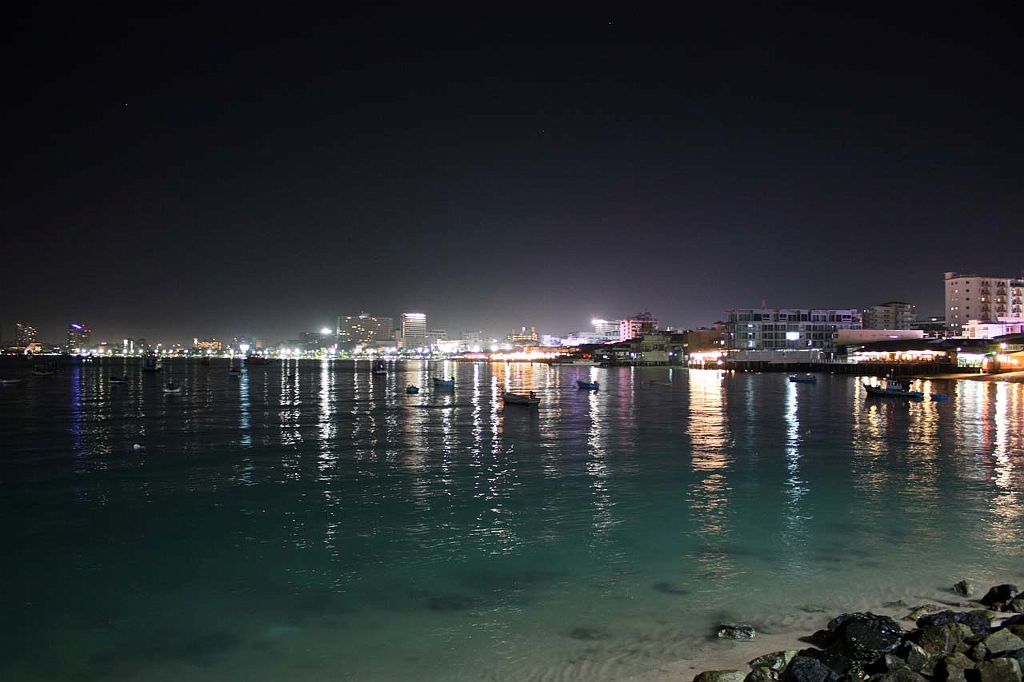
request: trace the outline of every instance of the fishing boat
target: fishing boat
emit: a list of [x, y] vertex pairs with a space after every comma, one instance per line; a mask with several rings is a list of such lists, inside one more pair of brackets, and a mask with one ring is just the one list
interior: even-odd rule
[[890, 376], [883, 379], [881, 385], [873, 385], [865, 383], [863, 385], [869, 397], [878, 397], [899, 398], [921, 400], [924, 398], [923, 392], [910, 390], [910, 380], [900, 379]]
[[515, 404], [531, 406], [539, 405], [540, 401], [540, 398], [536, 396], [535, 392], [531, 391], [528, 395], [505, 392], [503, 395], [503, 401], [507, 404]]
[[274, 359], [266, 356], [254, 354], [251, 354], [246, 357], [244, 361], [247, 366], [256, 366], [269, 365], [273, 363]]
[[32, 374], [38, 376], [48, 376], [56, 374], [56, 365], [52, 362], [47, 362], [40, 365], [33, 366], [32, 370]]
[[419, 390], [418, 386], [413, 385], [409, 385], [406, 389], [406, 393], [409, 394], [418, 394]]
[[590, 382], [579, 380], [577, 380], [578, 389], [585, 390], [592, 390], [594, 391], [599, 390], [599, 382], [597, 381]]
[[387, 374], [387, 368], [386, 363], [383, 359], [375, 361], [373, 366], [372, 373], [375, 375], [383, 375]]
[[792, 375], [788, 377], [789, 382], [796, 383], [817, 384], [817, 377], [813, 375], [808, 375], [800, 376], [796, 375]]
[[163, 393], [168, 394], [180, 394], [182, 391], [182, 386], [170, 380], [163, 388]]
[[447, 379], [435, 377], [432, 379], [433, 385], [437, 388], [454, 388], [455, 384], [455, 379], [453, 378]]

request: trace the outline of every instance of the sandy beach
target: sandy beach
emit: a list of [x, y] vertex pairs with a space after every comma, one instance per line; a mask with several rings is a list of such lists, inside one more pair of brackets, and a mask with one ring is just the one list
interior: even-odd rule
[[984, 374], [975, 372], [971, 373], [962, 373], [931, 375], [916, 375], [913, 377], [917, 379], [938, 380], [961, 380], [993, 382], [1024, 383], [1024, 371], [1018, 372], [1007, 372], [995, 374]]

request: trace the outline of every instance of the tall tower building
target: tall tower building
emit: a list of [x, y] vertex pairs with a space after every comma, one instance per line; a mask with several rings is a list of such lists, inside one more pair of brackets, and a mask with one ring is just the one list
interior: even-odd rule
[[945, 315], [947, 327], [951, 336], [963, 336], [965, 326], [971, 320], [986, 322], [995, 322], [1001, 317], [1024, 317], [1024, 278], [1011, 278], [961, 274], [954, 272], [945, 272]]
[[402, 330], [402, 334], [405, 339], [421, 339], [426, 337], [427, 333], [426, 315], [422, 313], [403, 313], [401, 318]]
[[26, 347], [37, 341], [37, 332], [34, 327], [21, 323], [17, 323], [15, 326], [15, 345], [19, 347]]
[[340, 346], [351, 348], [357, 345], [367, 344], [377, 341], [388, 341], [394, 339], [394, 330], [393, 317], [376, 317], [363, 312], [356, 316], [339, 316], [337, 323], [337, 340]]
[[73, 323], [68, 326], [66, 341], [66, 351], [71, 354], [80, 354], [87, 351], [91, 348], [91, 329], [87, 328], [84, 324]]

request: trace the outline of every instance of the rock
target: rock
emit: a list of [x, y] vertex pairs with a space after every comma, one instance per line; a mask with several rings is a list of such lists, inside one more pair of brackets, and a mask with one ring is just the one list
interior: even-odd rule
[[749, 625], [733, 624], [723, 624], [718, 626], [717, 637], [727, 639], [739, 640], [744, 639], [753, 639], [756, 633], [753, 627]]
[[987, 633], [991, 626], [991, 620], [982, 612], [956, 612], [946, 610], [925, 615], [917, 619], [916, 624], [919, 628], [930, 626], [939, 626], [951, 623], [961, 623], [970, 628], [971, 632], [978, 634]]
[[893, 672], [871, 677], [872, 682], [928, 682], [926, 678], [920, 674], [908, 668], [902, 668]]
[[933, 674], [937, 662], [939, 657], [928, 652], [918, 645], [911, 641], [907, 641], [901, 648], [902, 657], [905, 661], [907, 666], [913, 671], [929, 675]]
[[993, 654], [1024, 648], [1024, 640], [1006, 629], [1000, 629], [986, 636], [979, 642], [979, 646], [984, 646], [986, 653], [986, 659]]
[[975, 669], [975, 662], [962, 653], [956, 653], [941, 660], [936, 666], [936, 671], [934, 679], [943, 682], [967, 682], [967, 675], [965, 671]]
[[1003, 657], [1012, 658], [1017, 661], [1022, 670], [1024, 670], [1024, 648], [1018, 649], [1000, 652], [992, 656], [993, 659]]
[[780, 673], [797, 654], [796, 650], [786, 650], [774, 652], [755, 658], [749, 662], [750, 668], [766, 667]]
[[950, 622], [940, 625], [933, 625], [922, 627], [908, 636], [908, 641], [915, 643], [930, 655], [942, 657], [947, 656], [955, 651], [957, 646], [972, 633], [967, 626], [957, 623]]
[[721, 671], [706, 671], [699, 674], [694, 678], [694, 682], [743, 682], [746, 676], [745, 672], [738, 670], [723, 670]]
[[980, 600], [982, 604], [990, 606], [997, 604], [1004, 604], [1013, 598], [1020, 591], [1015, 585], [1009, 584], [1002, 584], [991, 588]]
[[977, 667], [980, 682], [1022, 682], [1021, 669], [1017, 661], [1011, 658], [997, 658], [990, 661], [979, 663]]
[[828, 648], [833, 651], [837, 651], [854, 660], [869, 663], [880, 659], [887, 653], [893, 652], [900, 644], [904, 632], [897, 622], [891, 618], [870, 613], [858, 613], [856, 614], [845, 614], [829, 623], [829, 629], [834, 630], [834, 637]]
[[965, 579], [954, 584], [952, 588], [953, 592], [962, 596], [966, 596], [968, 597], [973, 596], [976, 591], [975, 585], [970, 581]]
[[841, 676], [822, 662], [810, 656], [796, 655], [779, 677], [781, 682], [837, 682], [841, 681]]
[[779, 682], [780, 672], [764, 666], [760, 666], [752, 669], [743, 682]]

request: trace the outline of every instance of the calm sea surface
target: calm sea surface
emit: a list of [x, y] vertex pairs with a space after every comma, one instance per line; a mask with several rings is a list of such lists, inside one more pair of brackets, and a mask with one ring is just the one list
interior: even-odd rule
[[[530, 364], [398, 363], [383, 377], [372, 376], [368, 363], [302, 361], [250, 368], [234, 379], [224, 364], [174, 360], [157, 376], [115, 363], [68, 366], [55, 376], [30, 376], [18, 384], [0, 386], [0, 503], [3, 555], [0, 561], [0, 678], [7, 680], [213, 681], [270, 680], [610, 680], [715, 651], [707, 636], [718, 622], [743, 621], [769, 633], [809, 627], [823, 614], [876, 606], [885, 600], [941, 598], [956, 579], [1024, 583], [1024, 384], [918, 381], [917, 390], [950, 394], [946, 402], [867, 399], [855, 377], [821, 376], [816, 385], [790, 384], [785, 376], [655, 368], [553, 368]], [[504, 389], [538, 391], [540, 408], [501, 404]], [[455, 391], [433, 390], [431, 376], [455, 376]], [[576, 379], [601, 380], [597, 393], [576, 390]], [[162, 393], [167, 378], [185, 384], [180, 396]], [[130, 382], [117, 385], [107, 379], [128, 370]]]

